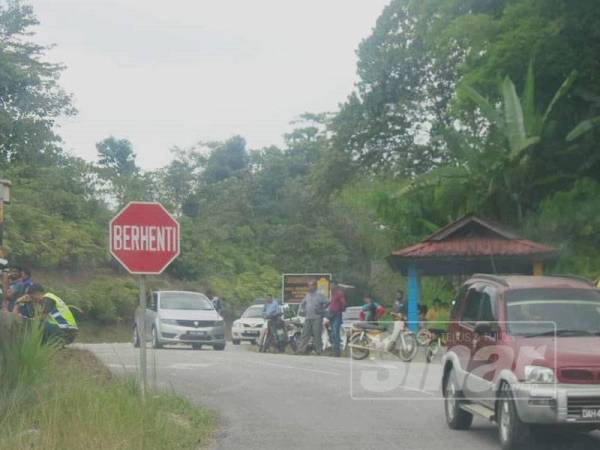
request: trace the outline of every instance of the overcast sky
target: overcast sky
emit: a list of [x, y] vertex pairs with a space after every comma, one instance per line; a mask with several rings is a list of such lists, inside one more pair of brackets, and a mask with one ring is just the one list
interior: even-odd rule
[[51, 60], [62, 62], [68, 67], [62, 78], [62, 85], [72, 94], [79, 113], [76, 117], [61, 122], [61, 134], [71, 152], [89, 159], [95, 159], [95, 143], [110, 135], [131, 139], [138, 154], [138, 163], [145, 168], [157, 168], [170, 160], [169, 148], [175, 145], [186, 147], [202, 140], [220, 140], [235, 134], [245, 136], [251, 149], [281, 142], [281, 135], [289, 130], [289, 122], [304, 112], [334, 111], [351, 91], [356, 78], [356, 49], [360, 41], [369, 34], [383, 8], [390, 0], [30, 0], [41, 23], [37, 39], [43, 43], [57, 44], [50, 54]]

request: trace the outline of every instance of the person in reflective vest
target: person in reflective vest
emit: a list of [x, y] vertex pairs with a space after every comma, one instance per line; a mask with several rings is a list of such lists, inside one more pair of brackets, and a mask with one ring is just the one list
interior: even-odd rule
[[38, 284], [33, 284], [29, 289], [27, 293], [34, 301], [42, 306], [42, 316], [44, 320], [44, 341], [55, 340], [59, 340], [66, 345], [74, 341], [78, 331], [78, 327], [74, 316], [69, 308], [64, 301], [54, 294], [45, 291], [44, 287]]

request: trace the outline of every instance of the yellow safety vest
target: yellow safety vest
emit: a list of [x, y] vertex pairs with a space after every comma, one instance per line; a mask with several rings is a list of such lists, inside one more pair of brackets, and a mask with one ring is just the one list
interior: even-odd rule
[[44, 294], [44, 299], [48, 299], [53, 301], [57, 310], [48, 314], [48, 323], [56, 325], [60, 328], [65, 329], [78, 329], [76, 321], [72, 313], [64, 301], [57, 296], [50, 293]]

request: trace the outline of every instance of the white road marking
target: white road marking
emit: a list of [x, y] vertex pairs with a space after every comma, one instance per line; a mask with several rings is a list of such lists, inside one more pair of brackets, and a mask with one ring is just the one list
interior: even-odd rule
[[183, 370], [191, 370], [199, 368], [204, 368], [211, 367], [215, 365], [215, 363], [175, 363], [177, 364], [173, 364], [165, 366], [164, 368], [170, 369]]
[[271, 363], [263, 361], [257, 360], [248, 360], [244, 358], [244, 362], [246, 362], [258, 365], [263, 365], [281, 368], [284, 369], [309, 372], [330, 375], [334, 376], [338, 376], [341, 374], [338, 372], [334, 372], [316, 369], [295, 366], [276, 363]]
[[137, 369], [138, 366], [137, 365], [127, 364], [118, 364], [110, 363], [105, 365], [111, 368], [130, 369]]

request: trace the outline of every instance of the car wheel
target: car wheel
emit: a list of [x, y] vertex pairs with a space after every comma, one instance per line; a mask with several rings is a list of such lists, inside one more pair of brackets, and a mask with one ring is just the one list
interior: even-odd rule
[[137, 328], [135, 325], [133, 328], [133, 340], [132, 338], [133, 345], [135, 348], [139, 348], [140, 344], [140, 341], [138, 333]]
[[162, 345], [159, 340], [158, 336], [158, 332], [157, 332], [155, 327], [153, 327], [152, 330], [152, 346], [154, 349], [158, 349], [162, 348]]
[[519, 419], [513, 397], [509, 387], [505, 384], [501, 390], [499, 395], [499, 399], [497, 405], [497, 419], [499, 430], [499, 437], [501, 445], [504, 450], [515, 450], [523, 447], [530, 434], [530, 427]]
[[446, 420], [449, 427], [454, 430], [466, 430], [470, 428], [473, 420], [473, 415], [463, 410], [460, 406], [463, 399], [454, 371], [450, 370], [445, 381], [443, 390]]
[[201, 350], [202, 348], [202, 344], [192, 344], [192, 348], [195, 350]]
[[240, 345], [240, 340], [234, 340], [236, 339], [232, 340], [232, 343], [235, 345]]
[[226, 345], [224, 344], [215, 344], [214, 346], [213, 344], [213, 349], [217, 351], [223, 351], [225, 349]]

